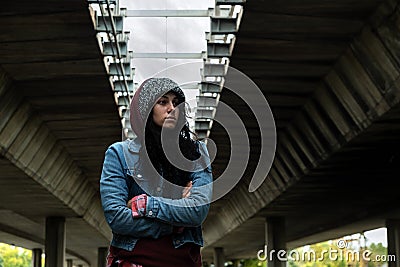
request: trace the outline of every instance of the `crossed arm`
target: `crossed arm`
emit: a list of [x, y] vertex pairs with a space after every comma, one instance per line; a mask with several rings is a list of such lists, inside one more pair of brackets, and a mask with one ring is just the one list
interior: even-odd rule
[[122, 162], [115, 147], [111, 146], [106, 153], [103, 169], [100, 182], [100, 190], [102, 203], [105, 216], [113, 232], [121, 234], [134, 236], [139, 238], [144, 237], [151, 237], [155, 238], [172, 233], [174, 226], [183, 226], [192, 227], [200, 225], [204, 220], [208, 212], [211, 197], [212, 179], [210, 168], [192, 174], [193, 182], [184, 189], [182, 199], [168, 199], [160, 197], [144, 196], [145, 201], [143, 209], [138, 208], [137, 215], [133, 214], [132, 202], [129, 203], [128, 188]]

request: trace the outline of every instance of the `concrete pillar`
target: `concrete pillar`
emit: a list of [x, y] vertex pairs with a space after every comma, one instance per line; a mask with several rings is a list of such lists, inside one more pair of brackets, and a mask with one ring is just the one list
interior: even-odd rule
[[241, 260], [237, 259], [232, 261], [233, 263], [233, 267], [240, 267], [241, 266], [240, 261]]
[[65, 259], [65, 217], [46, 217], [46, 227], [45, 248], [46, 258], [45, 263], [45, 267], [63, 267]]
[[286, 267], [286, 261], [281, 261], [280, 258], [287, 257], [287, 254], [283, 255], [279, 253], [280, 250], [286, 251], [286, 240], [285, 221], [284, 217], [269, 217], [266, 219], [265, 232], [266, 236], [265, 236], [267, 251], [266, 250], [267, 255], [268, 267]]
[[214, 250], [214, 266], [217, 267], [224, 267], [225, 262], [225, 258], [223, 248], [221, 247], [215, 247]]
[[73, 267], [73, 260], [71, 259], [67, 259], [66, 263], [67, 261], [67, 267]]
[[108, 248], [106, 247], [99, 247], [98, 250], [98, 267], [106, 267], [106, 259], [108, 251]]
[[42, 249], [38, 248], [36, 248], [32, 250], [32, 267], [41, 267], [42, 265]]
[[391, 220], [386, 220], [387, 235], [388, 247], [388, 257], [395, 257], [395, 261], [389, 261], [390, 258], [388, 258], [388, 267], [400, 267], [400, 220], [395, 220], [389, 219]]

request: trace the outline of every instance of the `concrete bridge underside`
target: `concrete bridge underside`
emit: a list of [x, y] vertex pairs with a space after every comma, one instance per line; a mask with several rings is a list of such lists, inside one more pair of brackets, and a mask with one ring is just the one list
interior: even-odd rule
[[[248, 194], [247, 187], [256, 162], [260, 144], [256, 121], [247, 107], [236, 97], [225, 90], [220, 98], [239, 112], [251, 136], [252, 157], [242, 182], [225, 198], [213, 204], [210, 214], [204, 226], [205, 240], [204, 258], [209, 261], [214, 247], [223, 247], [227, 258], [252, 257], [264, 245], [264, 226], [266, 217], [285, 218], [286, 243], [291, 247], [385, 225], [386, 219], [399, 219], [399, 201], [394, 181], [399, 171], [399, 128], [400, 16], [397, 0], [303, 0], [280, 0], [258, 1], [247, 1], [231, 64], [248, 75], [257, 83], [270, 103], [277, 124], [278, 144], [275, 160], [267, 180], [256, 193]], [[27, 1], [9, 1], [0, 12], [0, 241], [31, 248], [44, 248], [46, 218], [57, 216], [66, 218], [66, 240], [67, 258], [96, 267], [98, 248], [108, 246], [110, 232], [104, 220], [99, 201], [98, 182], [104, 151], [109, 144], [121, 138], [120, 122], [86, 2], [78, 0], [61, 1], [57, 0]], [[219, 150], [213, 168], [217, 177], [225, 167], [229, 149], [224, 131], [215, 123], [210, 137], [217, 143]]]
[[[214, 248], [223, 248], [226, 258], [256, 257], [257, 251], [263, 248], [266, 220], [275, 217], [283, 218], [285, 231], [285, 243], [289, 248], [343, 236], [348, 234], [385, 226], [388, 219], [400, 219], [399, 198], [395, 184], [399, 176], [400, 90], [399, 76], [400, 70], [400, 16], [399, 1], [363, 0], [358, 1], [274, 0], [269, 1], [248, 1], [231, 61], [231, 66], [243, 72], [253, 79], [263, 92], [269, 102], [276, 121], [278, 142], [275, 159], [267, 179], [255, 193], [248, 193], [248, 184], [257, 163], [261, 143], [257, 122], [248, 107], [235, 95], [227, 90], [222, 92], [221, 100], [234, 108], [244, 121], [251, 139], [251, 155], [244, 179], [233, 191], [212, 205], [211, 212], [204, 225], [206, 245], [203, 251], [204, 258], [212, 261]], [[228, 136], [221, 126], [214, 124], [210, 138], [216, 142], [219, 150], [213, 167], [217, 176], [225, 170], [229, 153]]]
[[108, 245], [111, 234], [103, 215], [99, 200], [98, 183], [104, 152], [108, 145], [121, 138], [121, 128], [117, 110], [96, 37], [92, 19], [87, 2], [78, 0], [61, 1], [51, 0], [42, 1], [12, 1], [2, 5], [0, 14], [0, 241], [30, 248], [44, 249], [45, 239], [45, 222], [48, 217], [64, 217], [66, 221], [66, 259], [73, 259], [75, 264], [96, 266], [98, 249]]

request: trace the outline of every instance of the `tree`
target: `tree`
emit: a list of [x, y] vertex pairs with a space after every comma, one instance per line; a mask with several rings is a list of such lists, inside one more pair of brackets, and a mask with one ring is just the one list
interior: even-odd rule
[[257, 259], [246, 259], [245, 261], [244, 259], [241, 266], [246, 267], [261, 267], [259, 266], [263, 267], [266, 266], [265, 263], [266, 262], [262, 262]]
[[266, 263], [265, 261], [261, 261], [256, 258], [253, 258], [249, 259], [238, 259], [231, 262], [227, 262], [226, 261], [225, 266], [232, 267], [232, 266], [235, 267], [239, 266], [242, 267], [266, 267]]
[[298, 248], [289, 252], [288, 253], [288, 265], [291, 267], [346, 267], [347, 265], [344, 259], [340, 257], [339, 253], [335, 253], [331, 254], [327, 253], [333, 248], [331, 242], [327, 241], [328, 242], [323, 242], [304, 247]]
[[29, 267], [31, 263], [32, 253], [30, 250], [28, 250], [21, 248], [12, 246], [5, 244], [1, 244], [0, 242], [0, 267]]
[[369, 245], [367, 249], [371, 252], [371, 254], [370, 258], [375, 260], [368, 262], [368, 267], [379, 267], [384, 265], [386, 261], [375, 261], [376, 257], [375, 259], [376, 256], [380, 257], [388, 255], [387, 254], [387, 248], [383, 246], [382, 242], [377, 244], [373, 243]]

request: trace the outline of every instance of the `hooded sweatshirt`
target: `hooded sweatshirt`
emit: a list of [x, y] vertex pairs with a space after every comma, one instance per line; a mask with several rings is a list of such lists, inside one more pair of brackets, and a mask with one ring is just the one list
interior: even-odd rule
[[[161, 176], [173, 184], [184, 186], [190, 181], [189, 173], [173, 166], [165, 156], [164, 149], [167, 149], [173, 155], [178, 152], [181, 147], [181, 151], [188, 159], [193, 160], [200, 156], [198, 152], [198, 144], [194, 141], [190, 140], [188, 136], [184, 139], [178, 132], [186, 121], [184, 108], [179, 108], [179, 113], [177, 126], [172, 130], [166, 130], [168, 140], [161, 145], [161, 132], [162, 128], [154, 124], [151, 117], [151, 111], [157, 99], [168, 92], [173, 92], [177, 96], [179, 104], [185, 102], [185, 95], [177, 83], [168, 78], [150, 78], [142, 83], [136, 92], [131, 103], [131, 108], [130, 119], [133, 130], [142, 144], [141, 153], [141, 160], [144, 167], [149, 173], [148, 177], [153, 177], [153, 183], [158, 184], [155, 173], [151, 173], [154, 167]], [[163, 194], [165, 197], [176, 198], [181, 196], [181, 191], [172, 185], [165, 184]], [[179, 134], [179, 144], [174, 140]], [[143, 152], [145, 146], [148, 157]], [[149, 185], [151, 185], [151, 179], [148, 179]]]

